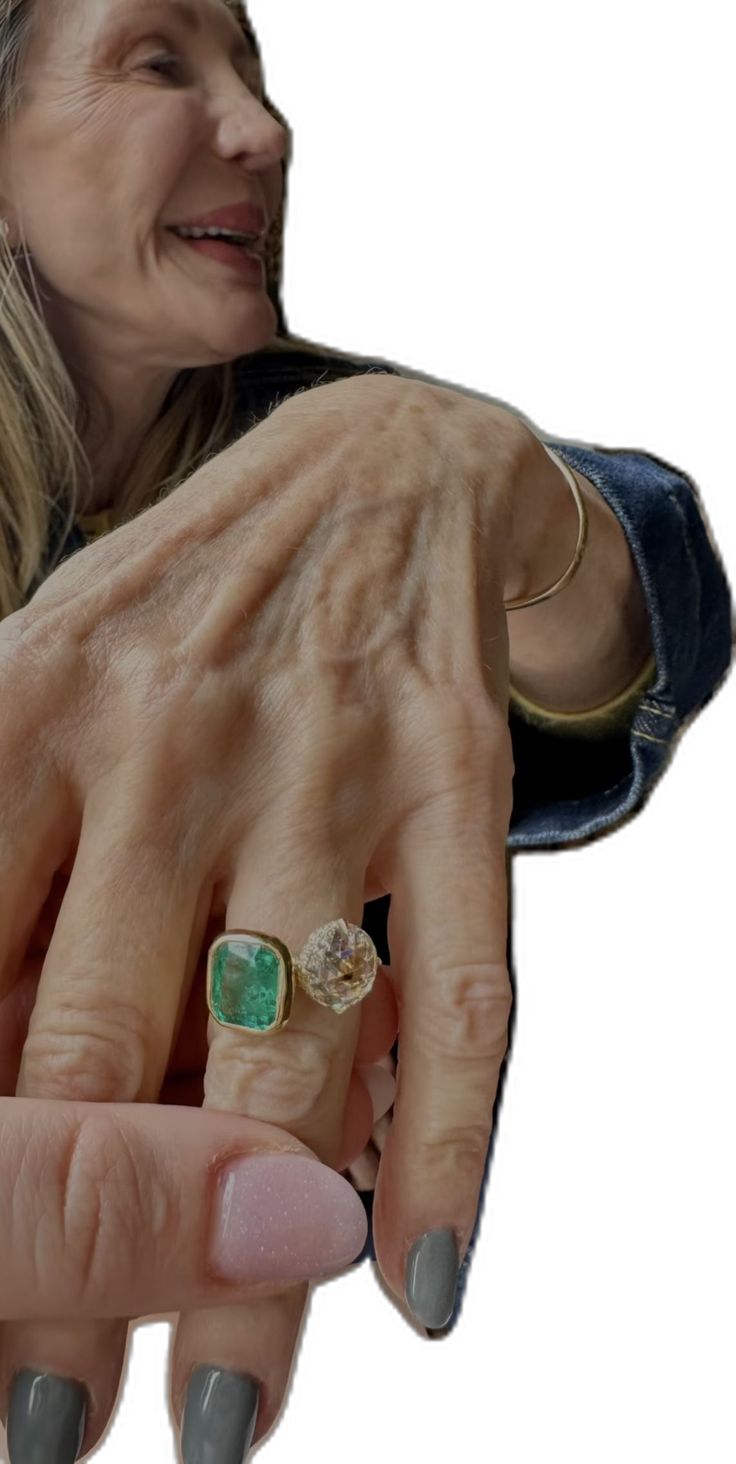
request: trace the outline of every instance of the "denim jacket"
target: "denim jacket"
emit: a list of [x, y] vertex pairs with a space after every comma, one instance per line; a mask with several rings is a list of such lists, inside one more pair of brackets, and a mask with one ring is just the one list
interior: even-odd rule
[[[729, 582], [704, 514], [698, 488], [686, 473], [652, 453], [546, 438], [542, 440], [597, 487], [620, 521], [639, 573], [650, 618], [653, 652], [650, 674], [640, 677], [625, 719], [607, 729], [581, 718], [577, 727], [563, 719], [536, 717], [512, 696], [509, 712], [514, 761], [513, 806], [506, 851], [562, 848], [606, 835], [640, 811], [671, 760], [680, 735], [720, 687], [730, 667], [733, 643], [732, 603]], [[236, 370], [240, 408], [233, 438], [241, 436], [292, 393], [357, 374], [384, 373], [411, 377], [411, 371], [391, 363], [312, 349], [254, 354], [239, 359]], [[381, 961], [391, 963], [386, 933], [391, 896], [366, 904], [362, 923], [375, 942]], [[493, 1138], [486, 1161], [474, 1231], [459, 1273], [454, 1313], [443, 1332], [450, 1332], [457, 1321], [481, 1220]], [[359, 1192], [368, 1216], [369, 1235], [359, 1261], [375, 1258], [372, 1231], [373, 1191]], [[64, 545], [63, 559], [88, 543], [80, 520]], [[510, 923], [508, 961], [513, 974]]]

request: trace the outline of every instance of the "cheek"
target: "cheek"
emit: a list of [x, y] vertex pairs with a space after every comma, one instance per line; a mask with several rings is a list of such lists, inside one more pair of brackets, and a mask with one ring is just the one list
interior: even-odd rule
[[201, 105], [193, 94], [158, 91], [142, 87], [143, 94], [136, 97], [126, 132], [130, 146], [134, 149], [134, 155], [144, 168], [164, 162], [168, 166], [182, 168], [184, 164], [190, 164], [193, 151], [205, 149], [210, 139], [211, 126]]

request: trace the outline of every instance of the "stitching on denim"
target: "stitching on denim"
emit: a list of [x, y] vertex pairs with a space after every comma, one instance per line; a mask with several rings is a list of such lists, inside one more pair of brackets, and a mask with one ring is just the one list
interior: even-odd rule
[[653, 735], [635, 730], [632, 731], [632, 736], [637, 737], [642, 740], [647, 740], [663, 746], [667, 746], [669, 745], [667, 740], [653, 736]]
[[[507, 836], [507, 844], [510, 854], [554, 848], [586, 847], [604, 837], [608, 832], [631, 822], [645, 806], [651, 794], [663, 775], [668, 764], [667, 758], [663, 758], [658, 766], [643, 767], [642, 762], [643, 753], [632, 742], [635, 758], [635, 765], [633, 774], [615, 784], [602, 795], [606, 797], [621, 790], [626, 790], [615, 808], [604, 814], [592, 814], [572, 829], [554, 821], [549, 827], [521, 832], [517, 826], [511, 826]], [[654, 738], [647, 739], [661, 744], [671, 754], [673, 745]]]
[[[615, 796], [619, 801], [617, 806], [608, 813], [588, 815], [590, 819], [602, 820], [604, 824], [617, 821], [621, 813], [621, 804], [631, 795], [631, 791], [636, 775], [636, 770], [593, 795], [607, 800]], [[551, 828], [543, 831], [543, 837], [564, 841], [581, 837], [576, 829], [572, 831], [555, 822]], [[562, 800], [566, 805], [571, 803], [577, 811], [582, 802], [587, 800], [592, 795], [586, 795], [584, 799]], [[510, 828], [509, 835], [517, 830]], [[556, 808], [559, 806], [551, 804], [547, 806]]]
[[669, 710], [654, 706], [650, 703], [646, 701], [642, 701], [641, 705], [641, 709], [649, 712], [655, 715], [659, 715], [667, 718], [671, 720], [675, 718], [676, 714], [674, 710]]

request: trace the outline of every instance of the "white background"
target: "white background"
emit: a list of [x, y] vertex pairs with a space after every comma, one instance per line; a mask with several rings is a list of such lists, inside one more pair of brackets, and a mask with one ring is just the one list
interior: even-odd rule
[[[586, 849], [513, 858], [516, 1024], [484, 1214], [460, 1322], [450, 1339], [425, 1342], [391, 1306], [369, 1263], [315, 1290], [284, 1413], [258, 1454], [277, 1464], [313, 1456], [329, 1464], [409, 1459], [582, 1464], [733, 1464], [736, 1283], [733, 1165], [736, 1092], [732, 850], [735, 685], [732, 677], [686, 733], [647, 808], [627, 826]], [[727, 571], [736, 563], [734, 490], [733, 90], [726, 7], [712, 0], [698, 10], [663, 0], [621, 0], [613, 7], [521, 0], [509, 5], [423, 0], [250, 0], [270, 92], [295, 130], [283, 297], [292, 332], [349, 351], [380, 356], [520, 408], [543, 433], [651, 451], [686, 469], [698, 482]], [[127, 1370], [114, 1420], [96, 1456], [110, 1464], [177, 1459], [166, 1373], [173, 1316], [132, 1327]]]

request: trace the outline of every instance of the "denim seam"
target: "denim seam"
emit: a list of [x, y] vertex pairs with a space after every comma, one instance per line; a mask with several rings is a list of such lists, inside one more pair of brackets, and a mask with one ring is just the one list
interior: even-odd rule
[[684, 545], [690, 565], [693, 580], [697, 590], [697, 602], [696, 613], [698, 628], [701, 624], [701, 613], [702, 591], [701, 575], [693, 549], [687, 519], [680, 502], [675, 492], [667, 487], [667, 496], [673, 507], [681, 524]]
[[[632, 753], [633, 767], [631, 773], [604, 791], [603, 797], [624, 790], [623, 802], [627, 807], [619, 806], [604, 814], [594, 815], [586, 827], [571, 832], [556, 825], [544, 831], [541, 839], [537, 841], [534, 834], [527, 835], [528, 842], [517, 845], [512, 852], [523, 852], [545, 847], [552, 843], [559, 843], [565, 846], [571, 842], [587, 841], [597, 837], [631, 817], [656, 787], [670, 759], [665, 758], [656, 769], [651, 769], [648, 775], [641, 762], [642, 752], [636, 752], [637, 746], [632, 737]], [[665, 748], [672, 755], [673, 742], [650, 738], [649, 740]], [[577, 803], [583, 800], [570, 800]], [[514, 833], [510, 829], [509, 836]]]

